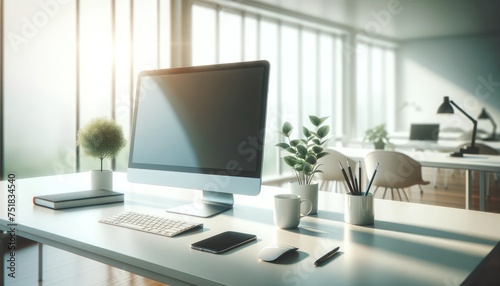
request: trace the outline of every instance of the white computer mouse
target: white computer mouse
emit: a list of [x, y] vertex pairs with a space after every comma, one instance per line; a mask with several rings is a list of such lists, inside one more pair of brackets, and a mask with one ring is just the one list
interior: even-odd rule
[[284, 254], [289, 252], [298, 250], [298, 248], [296, 247], [285, 245], [275, 244], [277, 245], [271, 245], [267, 246], [260, 250], [258, 254], [259, 259], [263, 260], [264, 261], [273, 261], [277, 259], [283, 255]]

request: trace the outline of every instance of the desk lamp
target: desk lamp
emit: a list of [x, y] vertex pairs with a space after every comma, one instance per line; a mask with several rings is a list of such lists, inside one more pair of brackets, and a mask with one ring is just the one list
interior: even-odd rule
[[479, 148], [475, 146], [475, 142], [477, 130], [477, 121], [468, 114], [456, 104], [451, 99], [450, 101], [448, 96], [444, 96], [444, 101], [439, 107], [437, 111], [438, 114], [453, 114], [454, 112], [453, 106], [454, 106], [473, 122], [473, 129], [471, 145], [470, 146], [466, 146], [460, 149], [459, 152], [455, 152], [450, 155], [453, 157], [463, 157], [463, 153], [472, 154], [479, 154]]
[[487, 112], [485, 108], [483, 108], [479, 116], [478, 115], [478, 119], [489, 119], [493, 126], [493, 131], [490, 137], [489, 137], [482, 140], [489, 141], [495, 141], [496, 139], [496, 128], [497, 128], [496, 124], [491, 115]]

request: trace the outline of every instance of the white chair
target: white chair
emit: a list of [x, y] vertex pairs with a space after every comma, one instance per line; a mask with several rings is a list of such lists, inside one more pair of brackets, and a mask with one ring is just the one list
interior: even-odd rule
[[418, 184], [421, 194], [423, 191], [420, 185], [426, 185], [431, 182], [422, 179], [422, 167], [420, 163], [407, 155], [396, 151], [384, 151], [373, 151], [365, 156], [364, 161], [367, 179], [371, 177], [378, 162], [379, 166], [375, 177], [372, 183], [376, 188], [373, 194], [377, 191], [378, 187], [385, 187], [383, 197], [384, 199], [388, 188], [391, 189], [392, 199], [395, 199], [394, 190], [397, 190], [400, 200], [404, 200], [401, 195], [402, 192], [408, 202], [409, 199], [405, 189]]
[[335, 191], [339, 192], [340, 188], [338, 187], [342, 184], [347, 191], [347, 186], [339, 165], [340, 161], [345, 168], [347, 168], [347, 160], [354, 172], [357, 162], [341, 153], [337, 151], [332, 149], [325, 150], [330, 153], [323, 158], [319, 159], [319, 163], [323, 164], [318, 168], [324, 172], [316, 173], [316, 176], [320, 182], [319, 189], [325, 191], [330, 191], [335, 184]]

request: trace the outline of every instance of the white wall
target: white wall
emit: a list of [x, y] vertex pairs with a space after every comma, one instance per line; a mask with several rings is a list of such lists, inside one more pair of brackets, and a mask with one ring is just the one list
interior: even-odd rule
[[[467, 130], [472, 129], [472, 123], [456, 109], [453, 116], [437, 115], [436, 110], [443, 100], [443, 96], [447, 96], [473, 117], [477, 117], [484, 106], [499, 124], [500, 122], [500, 35], [483, 35], [477, 36], [435, 38], [407, 41], [402, 43], [399, 53], [398, 81], [399, 83], [397, 108], [397, 131], [409, 131], [410, 123], [441, 123], [441, 128], [450, 127], [457, 127]], [[492, 126], [489, 121], [479, 120], [478, 128], [491, 132]]]

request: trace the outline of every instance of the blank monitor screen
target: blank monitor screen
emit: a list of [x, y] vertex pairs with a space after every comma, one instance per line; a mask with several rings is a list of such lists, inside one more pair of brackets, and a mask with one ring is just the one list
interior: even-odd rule
[[129, 161], [128, 177], [130, 181], [234, 194], [256, 195], [260, 192], [263, 146], [269, 70], [269, 63], [265, 61], [248, 62], [155, 70], [140, 73], [138, 83]]
[[410, 140], [425, 141], [437, 141], [439, 136], [439, 124], [413, 124], [411, 125], [410, 134]]

